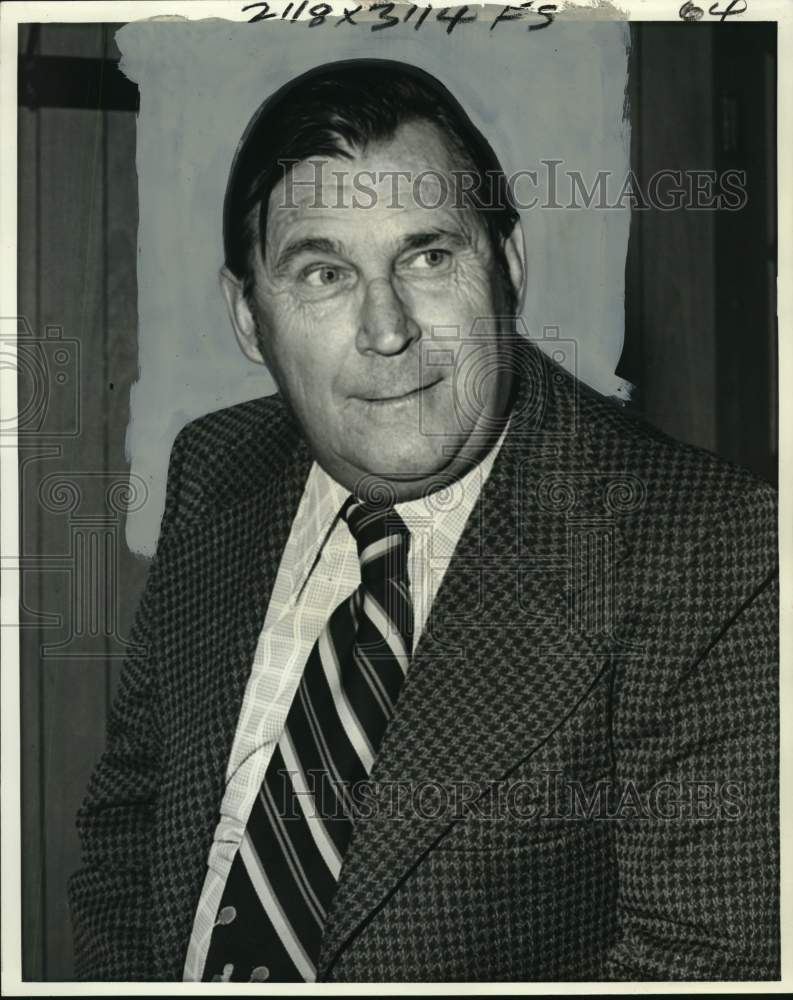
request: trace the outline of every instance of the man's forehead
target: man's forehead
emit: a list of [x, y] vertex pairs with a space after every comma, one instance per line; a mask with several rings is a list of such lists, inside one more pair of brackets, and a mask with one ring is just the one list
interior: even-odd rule
[[332, 156], [316, 155], [297, 163], [271, 192], [268, 209], [268, 226], [287, 223], [293, 225], [304, 217], [328, 221], [350, 209], [365, 214], [386, 210], [390, 212], [433, 213], [440, 209], [451, 210], [457, 216], [466, 206], [460, 192], [462, 169], [451, 154], [448, 140], [436, 126], [421, 121], [402, 125], [390, 139], [371, 143], [364, 149], [346, 147], [344, 155]]

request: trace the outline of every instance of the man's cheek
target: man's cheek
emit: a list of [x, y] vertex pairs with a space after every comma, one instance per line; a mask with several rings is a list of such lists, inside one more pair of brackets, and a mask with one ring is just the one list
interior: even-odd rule
[[315, 354], [323, 350], [323, 343], [327, 342], [327, 335], [330, 325], [326, 322], [322, 322], [313, 309], [309, 309], [294, 298], [287, 296], [280, 300], [270, 314], [271, 322], [270, 330], [273, 347], [284, 363], [289, 363], [290, 367], [311, 364]]
[[469, 338], [475, 319], [493, 314], [489, 277], [476, 268], [459, 268], [442, 283], [424, 290], [416, 299], [416, 307], [421, 328], [429, 334], [435, 328], [456, 328], [458, 336], [462, 339]]
[[286, 298], [279, 304], [278, 327], [287, 332], [293, 341], [302, 344], [301, 349], [308, 353], [319, 351], [323, 359], [336, 350], [341, 351], [355, 334], [359, 321], [356, 301], [352, 295], [342, 293], [317, 301], [306, 301], [295, 295]]
[[[453, 292], [462, 310], [474, 318], [478, 318], [492, 310], [491, 282], [489, 272], [474, 264], [463, 261], [454, 273], [452, 281]], [[466, 334], [471, 332], [467, 329]]]

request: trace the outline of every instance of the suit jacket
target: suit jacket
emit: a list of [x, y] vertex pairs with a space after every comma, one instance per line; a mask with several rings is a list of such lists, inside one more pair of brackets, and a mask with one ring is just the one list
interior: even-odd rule
[[[777, 576], [775, 492], [740, 468], [654, 432], [576, 381], [532, 345], [521, 341], [515, 356], [518, 392], [509, 432], [447, 569], [371, 774], [376, 808], [356, 825], [328, 919], [318, 966], [319, 981], [411, 981], [765, 979], [779, 977], [777, 785]], [[179, 980], [224, 787], [224, 772], [269, 594], [312, 459], [297, 427], [277, 395], [207, 414], [182, 430], [171, 453], [164, 520], [132, 636], [140, 648], [127, 659], [108, 728], [108, 742], [77, 817], [84, 864], [69, 880], [80, 979]]]

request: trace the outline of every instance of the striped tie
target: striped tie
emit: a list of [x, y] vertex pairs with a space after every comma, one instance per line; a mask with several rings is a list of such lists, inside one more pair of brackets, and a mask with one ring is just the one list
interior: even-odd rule
[[406, 567], [410, 533], [394, 507], [372, 507], [351, 496], [340, 511], [358, 545], [361, 585], [336, 608], [310, 653], [282, 734], [272, 756], [224, 889], [205, 964], [203, 981], [314, 982], [324, 923], [354, 826], [355, 784], [367, 779], [407, 671], [412, 650], [413, 614]]

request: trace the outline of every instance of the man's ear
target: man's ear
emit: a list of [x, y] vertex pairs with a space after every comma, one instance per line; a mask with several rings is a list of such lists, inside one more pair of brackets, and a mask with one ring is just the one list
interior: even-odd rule
[[219, 276], [221, 287], [226, 303], [231, 321], [239, 346], [246, 357], [253, 362], [260, 364], [265, 364], [258, 342], [258, 335], [256, 319], [253, 315], [249, 304], [243, 292], [242, 282], [224, 266], [220, 270]]
[[510, 282], [514, 291], [515, 301], [518, 307], [515, 311], [519, 311], [523, 296], [525, 277], [525, 243], [520, 217], [515, 224], [512, 231], [505, 239], [503, 245], [504, 255], [507, 265]]

